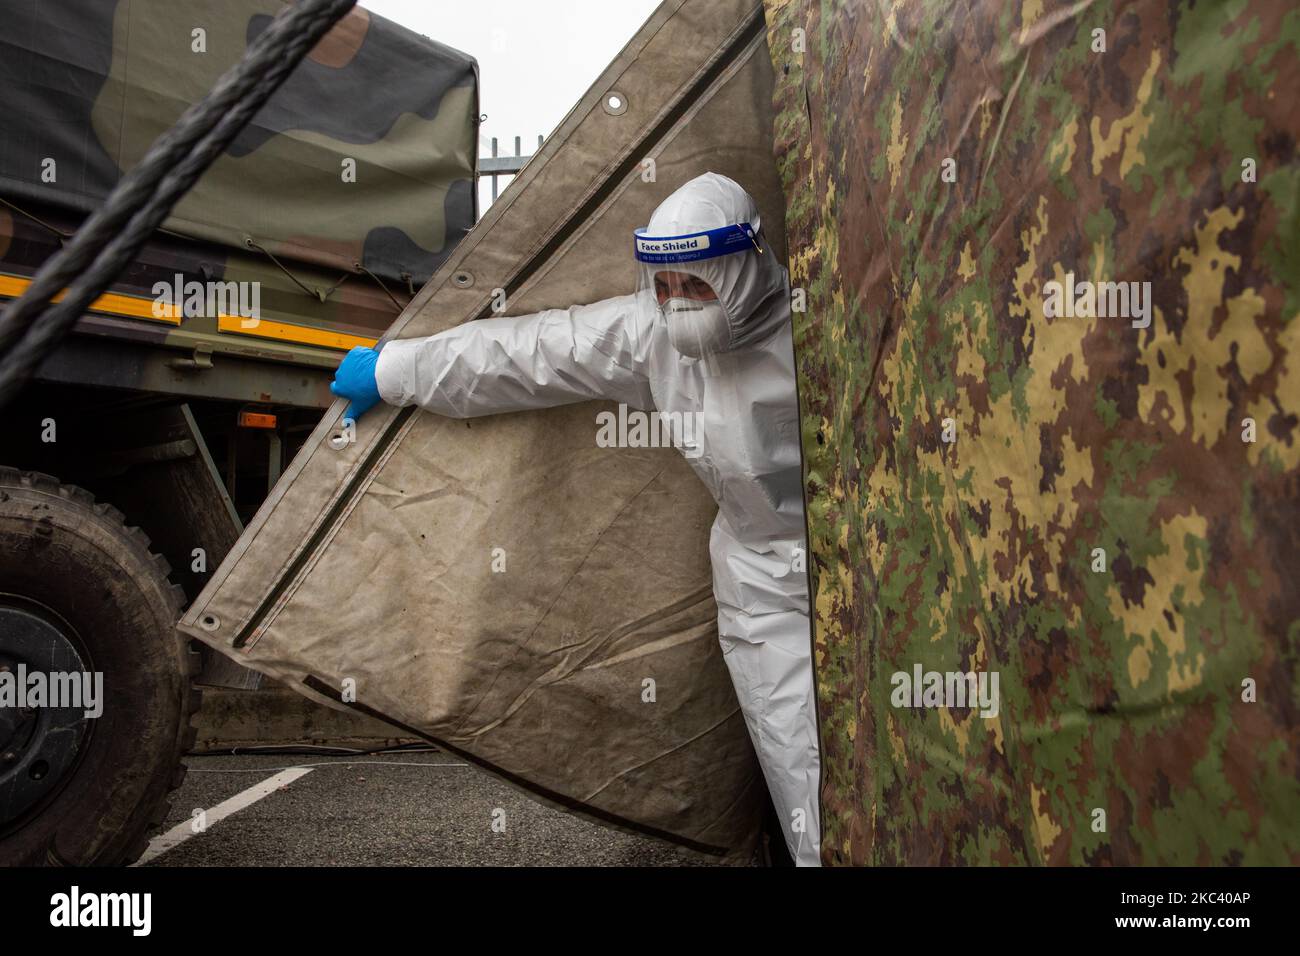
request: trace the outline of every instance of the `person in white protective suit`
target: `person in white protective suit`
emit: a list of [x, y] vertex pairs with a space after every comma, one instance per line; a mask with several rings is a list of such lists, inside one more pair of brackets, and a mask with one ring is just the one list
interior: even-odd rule
[[720, 506], [709, 542], [721, 648], [792, 856], [798, 865], [819, 865], [819, 751], [812, 667], [798, 415], [787, 273], [763, 239], [755, 201], [736, 183], [723, 175], [706, 173], [685, 184], [665, 200], [633, 238], [642, 282], [636, 293], [533, 315], [472, 321], [428, 338], [391, 341], [378, 352], [354, 349], [340, 368], [334, 392], [352, 399], [357, 415], [379, 398], [398, 407], [413, 404], [446, 416], [465, 418], [603, 398], [661, 414], [661, 420], [701, 423], [678, 445]]

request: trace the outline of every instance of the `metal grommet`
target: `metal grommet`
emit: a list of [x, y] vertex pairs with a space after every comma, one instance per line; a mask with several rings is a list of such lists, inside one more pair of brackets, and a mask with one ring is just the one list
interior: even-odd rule
[[606, 113], [612, 115], [620, 115], [626, 112], [628, 100], [626, 96], [620, 92], [611, 90], [602, 98], [602, 105]]
[[203, 615], [199, 620], [199, 627], [206, 631], [211, 632], [218, 631], [221, 625], [220, 619], [216, 615], [209, 612]]
[[469, 288], [473, 286], [475, 281], [473, 274], [465, 270], [461, 270], [453, 274], [452, 279], [453, 284], [460, 288]]

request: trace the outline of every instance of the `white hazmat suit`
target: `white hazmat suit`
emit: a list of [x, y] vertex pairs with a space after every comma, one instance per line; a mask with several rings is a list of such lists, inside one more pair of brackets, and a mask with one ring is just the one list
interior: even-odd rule
[[[708, 172], [682, 186], [661, 204], [634, 243], [644, 278], [636, 294], [525, 316], [472, 321], [428, 338], [388, 342], [379, 354], [375, 378], [381, 398], [396, 406], [415, 404], [442, 415], [463, 418], [607, 398], [646, 411], [689, 414], [698, 425], [679, 447], [719, 504], [709, 543], [721, 649], [791, 853], [798, 865], [819, 865], [819, 759], [807, 585], [798, 416], [787, 274], [761, 237], [759, 213], [751, 197], [735, 181]], [[706, 281], [718, 301], [699, 302], [673, 295], [661, 306], [651, 285], [659, 269]]]

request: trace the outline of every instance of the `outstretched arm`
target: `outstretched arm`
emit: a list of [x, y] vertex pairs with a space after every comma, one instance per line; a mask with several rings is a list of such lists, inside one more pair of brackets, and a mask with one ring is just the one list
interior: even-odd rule
[[572, 308], [548, 310], [528, 316], [474, 320], [427, 338], [391, 341], [380, 352], [375, 376], [380, 396], [388, 403], [400, 406], [414, 404], [443, 415], [460, 418], [547, 407], [601, 398], [652, 411], [653, 407], [644, 361], [647, 330], [639, 330], [635, 296], [628, 295]]

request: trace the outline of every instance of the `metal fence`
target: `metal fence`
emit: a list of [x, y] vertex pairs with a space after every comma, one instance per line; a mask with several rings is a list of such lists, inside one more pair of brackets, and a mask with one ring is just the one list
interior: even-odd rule
[[[499, 190], [499, 177], [504, 176], [512, 176], [518, 173], [533, 154], [523, 155], [521, 151], [521, 136], [514, 137], [514, 156], [498, 156], [498, 138], [492, 137], [490, 141], [491, 155], [479, 158], [479, 179], [488, 177], [492, 179], [491, 195], [493, 202], [497, 198]], [[541, 148], [544, 138], [540, 133], [537, 138], [537, 149]]]

